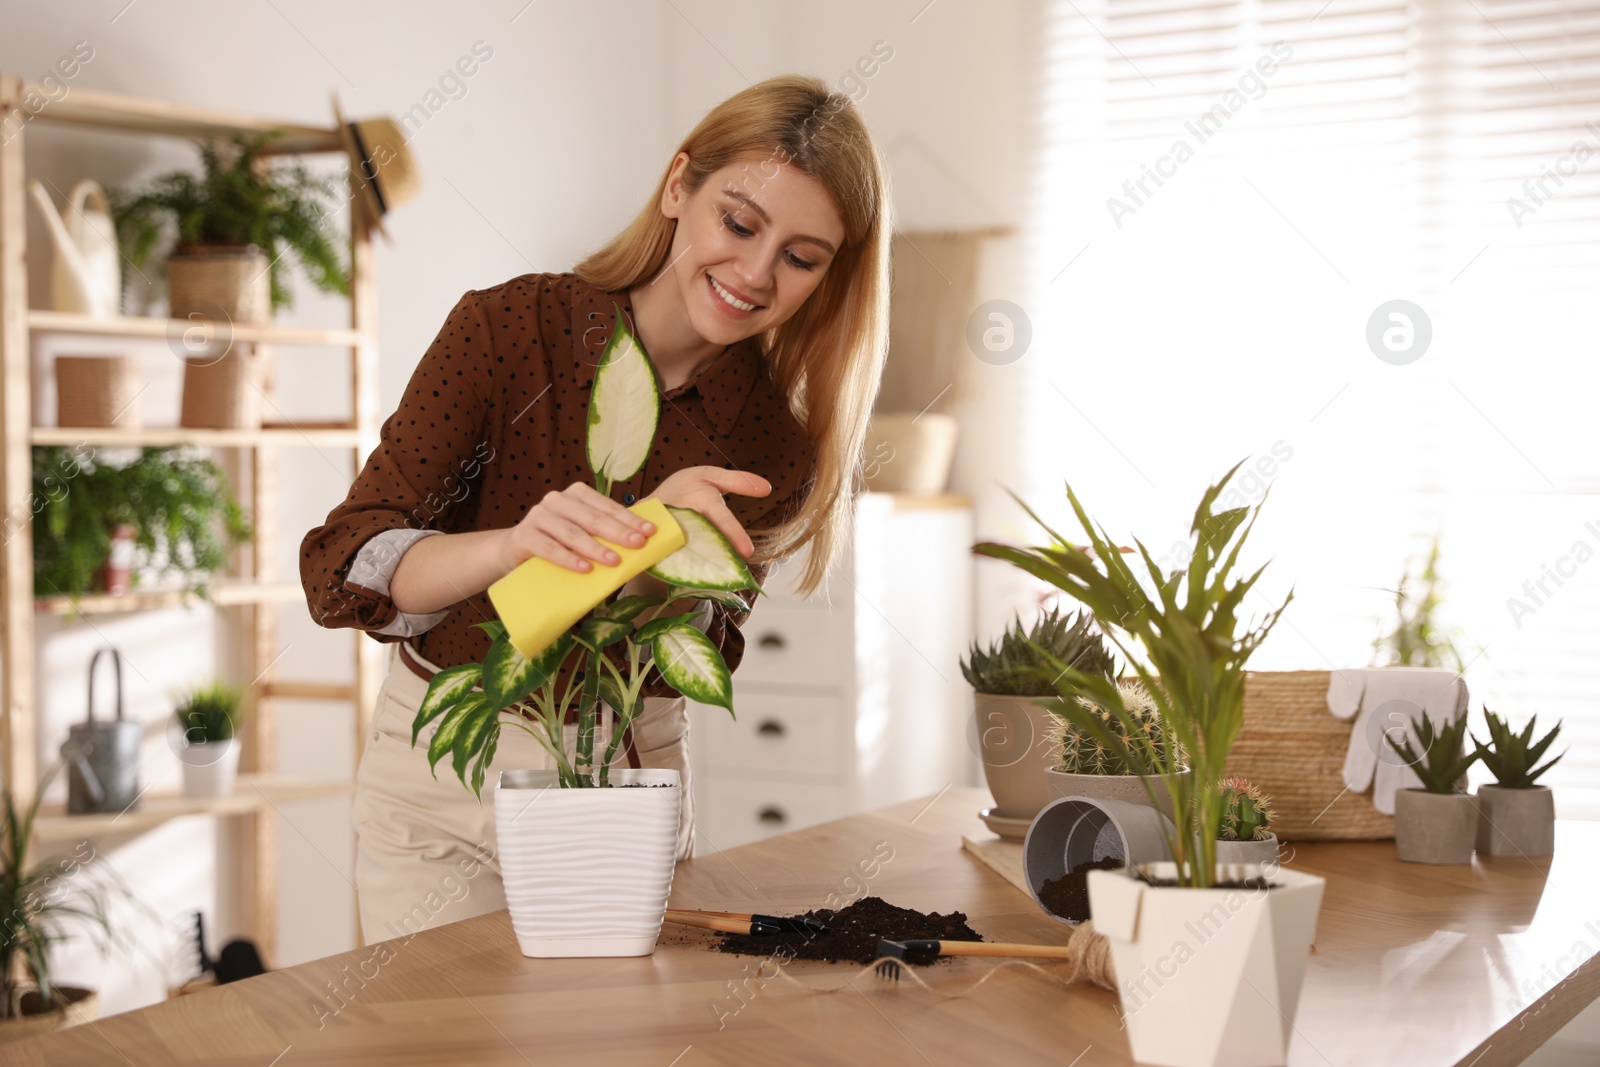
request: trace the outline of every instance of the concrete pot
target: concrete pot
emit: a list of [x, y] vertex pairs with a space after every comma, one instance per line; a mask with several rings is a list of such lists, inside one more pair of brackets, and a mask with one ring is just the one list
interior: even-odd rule
[[[1119, 984], [1121, 1013], [1134, 1062], [1167, 1067], [1281, 1067], [1286, 1064], [1301, 987], [1325, 884], [1321, 877], [1281, 868], [1268, 872], [1273, 889], [1199, 889], [1151, 886], [1123, 871], [1091, 870], [1087, 880], [1095, 931], [1107, 938]], [[1143, 868], [1156, 880], [1174, 877], [1173, 863], [1154, 863]], [[1219, 867], [1219, 880], [1237, 873]]]
[[1437, 794], [1414, 788], [1397, 790], [1395, 797], [1395, 834], [1398, 856], [1401, 861], [1432, 864], [1466, 864], [1471, 862], [1473, 849], [1478, 830], [1479, 816], [1476, 798], [1464, 793]]
[[1553, 854], [1555, 813], [1552, 792], [1549, 787], [1536, 785], [1528, 788], [1508, 788], [1495, 785], [1481, 785], [1475, 797], [1479, 814], [1476, 842], [1477, 852], [1493, 856], [1547, 856]]
[[1045, 774], [1052, 761], [1046, 733], [1053, 714], [1035, 702], [1047, 698], [978, 693], [974, 695], [976, 742], [987, 783], [997, 805], [991, 814], [1021, 823], [1015, 835], [1002, 832], [1003, 825], [991, 822], [990, 827], [1002, 836], [1021, 838], [1027, 826], [1051, 798], [1045, 783]]
[[[1073, 774], [1047, 767], [1045, 777], [1049, 798], [1076, 797], [1103, 798], [1151, 807], [1151, 799], [1140, 777], [1135, 775], [1101, 775]], [[1173, 805], [1165, 787], [1159, 778], [1153, 776], [1149, 783], [1157, 798], [1156, 806], [1169, 820], [1173, 818]], [[1186, 768], [1179, 776], [1188, 776], [1191, 772]]]
[[1279, 842], [1276, 835], [1268, 833], [1265, 838], [1248, 841], [1222, 840], [1216, 841], [1216, 861], [1219, 865], [1240, 864], [1275, 866], [1278, 862]]
[[664, 917], [674, 873], [682, 789], [678, 770], [669, 768], [611, 770], [609, 788], [560, 788], [556, 770], [501, 771], [494, 798], [497, 841], [510, 919], [521, 951], [528, 957], [642, 956], [652, 954]]

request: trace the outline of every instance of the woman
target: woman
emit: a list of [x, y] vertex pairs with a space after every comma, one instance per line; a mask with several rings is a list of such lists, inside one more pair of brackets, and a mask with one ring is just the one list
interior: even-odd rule
[[[393, 647], [357, 777], [358, 882], [363, 933], [368, 943], [503, 908], [491, 805], [483, 805], [447, 773], [434, 780], [423, 753], [411, 746], [411, 723], [433, 672], [484, 658], [489, 638], [473, 624], [494, 618], [486, 587], [532, 555], [581, 572], [617, 562], [597, 538], [638, 546], [652, 530], [626, 508], [645, 496], [701, 511], [725, 533], [764, 582], [773, 562], [810, 546], [798, 587], [805, 594], [817, 588], [848, 530], [860, 478], [860, 454], [887, 343], [889, 205], [883, 168], [853, 102], [818, 79], [787, 75], [749, 88], [712, 110], [684, 140], [649, 202], [625, 230], [567, 274], [529, 274], [462, 296], [426, 353], [347, 498], [302, 543], [301, 578], [319, 625], [362, 629]], [[583, 443], [588, 393], [611, 327], [617, 305], [655, 367], [664, 400], [655, 445], [641, 473], [604, 496], [594, 490]], [[678, 856], [693, 854], [685, 703], [657, 680], [624, 748], [632, 765], [676, 767], [685, 784]], [[733, 668], [742, 656], [744, 612], [715, 604], [696, 618]], [[548, 755], [520, 731], [503, 731], [493, 769], [548, 766]], [[661, 592], [662, 584], [642, 574], [628, 590]]]

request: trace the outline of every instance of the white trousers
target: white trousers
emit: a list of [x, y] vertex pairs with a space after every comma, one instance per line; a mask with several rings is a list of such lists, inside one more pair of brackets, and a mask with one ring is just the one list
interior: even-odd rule
[[[389, 646], [387, 678], [381, 686], [357, 774], [353, 813], [357, 837], [356, 875], [363, 943], [371, 944], [505, 908], [496, 839], [492, 793], [500, 771], [510, 769], [553, 769], [554, 761], [541, 745], [515, 725], [503, 725], [481, 802], [456, 776], [447, 756], [437, 765], [437, 779], [428, 769], [426, 750], [433, 726], [425, 728], [412, 748], [410, 728], [429, 684], [400, 661], [397, 644]], [[633, 726], [633, 739], [642, 767], [678, 769], [682, 787], [677, 859], [692, 857], [694, 836], [687, 707], [683, 697], [649, 698]], [[610, 733], [603, 716], [597, 727], [595, 755], [603, 755]], [[569, 757], [575, 748], [577, 726], [568, 724], [564, 741]], [[626, 755], [619, 749], [611, 767], [627, 768]], [[411, 656], [430, 670], [436, 669], [411, 650]]]

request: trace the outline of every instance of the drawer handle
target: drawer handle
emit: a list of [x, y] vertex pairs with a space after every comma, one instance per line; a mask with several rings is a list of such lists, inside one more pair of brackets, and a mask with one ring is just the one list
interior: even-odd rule
[[786, 640], [780, 633], [766, 632], [759, 637], [757, 643], [759, 648], [766, 649], [781, 650], [787, 646]]
[[760, 823], [772, 825], [781, 825], [787, 821], [787, 814], [780, 808], [773, 806], [768, 806], [761, 809], [757, 816]]
[[769, 737], [782, 737], [786, 732], [784, 724], [776, 720], [768, 719], [760, 723], [757, 728], [757, 733], [762, 736]]

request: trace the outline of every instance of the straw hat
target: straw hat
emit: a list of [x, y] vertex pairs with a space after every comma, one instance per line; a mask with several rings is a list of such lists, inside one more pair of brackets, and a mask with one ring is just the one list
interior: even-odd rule
[[348, 122], [340, 107], [338, 96], [334, 93], [332, 101], [339, 131], [350, 159], [352, 184], [365, 203], [377, 229], [388, 239], [389, 234], [382, 224], [382, 218], [396, 207], [415, 198], [420, 188], [420, 178], [403, 132], [392, 119], [384, 117]]

